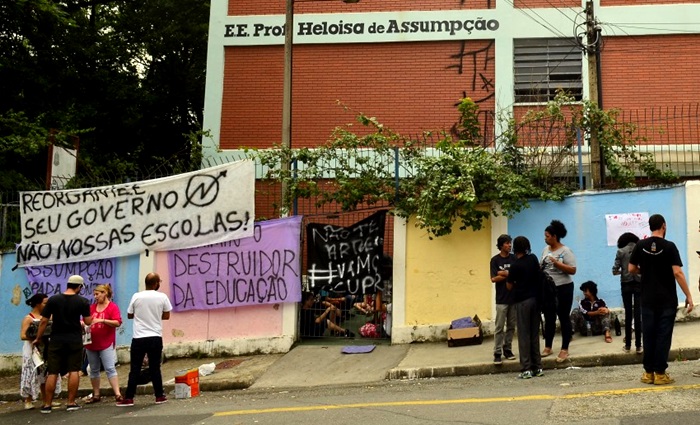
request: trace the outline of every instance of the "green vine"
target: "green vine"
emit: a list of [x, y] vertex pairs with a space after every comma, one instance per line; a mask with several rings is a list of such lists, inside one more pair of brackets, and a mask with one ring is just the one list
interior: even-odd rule
[[[639, 151], [639, 146], [648, 140], [639, 134], [637, 124], [618, 121], [619, 109], [601, 110], [597, 104], [584, 100], [583, 106], [573, 117], [574, 122], [581, 128], [597, 131], [597, 135], [601, 150], [601, 154], [607, 172], [613, 185], [622, 188], [632, 187], [636, 186], [638, 177], [643, 177], [657, 184], [669, 184], [679, 181], [678, 176], [669, 169], [665, 170], [659, 169], [653, 154]], [[668, 164], [663, 166], [668, 168]]]
[[[561, 200], [576, 189], [574, 147], [577, 139], [576, 128], [588, 128], [591, 122], [599, 123], [599, 138], [611, 176], [622, 185], [633, 183], [636, 169], [650, 176], [668, 178], [668, 174], [657, 170], [651, 158], [637, 151], [631, 129], [614, 125], [615, 111], [597, 111], [590, 103], [576, 104], [562, 92], [541, 110], [528, 112], [518, 123], [513, 117], [502, 118], [504, 131], [497, 141], [496, 149], [488, 149], [480, 145], [481, 136], [478, 118], [479, 106], [468, 98], [462, 99], [458, 107], [460, 115], [456, 128], [456, 138], [444, 132], [436, 133], [426, 132], [417, 140], [403, 136], [385, 127], [374, 118], [359, 113], [356, 118], [361, 128], [356, 132], [351, 124], [336, 128], [326, 144], [315, 148], [292, 149], [280, 147], [264, 150], [247, 150], [247, 155], [261, 163], [265, 170], [265, 178], [287, 184], [287, 192], [281, 208], [290, 208], [295, 198], [313, 199], [318, 207], [333, 205], [345, 212], [368, 206], [393, 205], [393, 213], [401, 217], [413, 217], [418, 227], [426, 230], [431, 237], [450, 234], [456, 222], [461, 230], [469, 228], [478, 230], [491, 215], [503, 214], [510, 217], [528, 207], [530, 199]], [[399, 179], [395, 173], [396, 160], [399, 165]], [[529, 143], [522, 142], [523, 135], [529, 136]], [[285, 160], [291, 167], [280, 167]]]

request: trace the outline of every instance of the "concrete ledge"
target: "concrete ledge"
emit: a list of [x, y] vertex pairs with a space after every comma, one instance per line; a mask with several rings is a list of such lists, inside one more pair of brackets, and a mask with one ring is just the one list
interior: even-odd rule
[[[386, 373], [386, 380], [394, 380], [436, 378], [458, 376], [466, 376], [502, 373], [516, 373], [520, 371], [520, 366], [517, 360], [507, 362], [499, 366], [486, 362], [474, 364], [447, 366], [408, 368], [393, 368]], [[547, 370], [560, 369], [565, 369], [569, 367], [590, 367], [613, 366], [637, 364], [642, 364], [643, 355], [622, 352], [613, 354], [597, 355], [582, 355], [574, 356], [562, 363], [556, 363], [554, 355], [543, 359], [543, 369]], [[700, 348], [679, 348], [670, 350], [668, 362], [696, 360], [700, 359]]]

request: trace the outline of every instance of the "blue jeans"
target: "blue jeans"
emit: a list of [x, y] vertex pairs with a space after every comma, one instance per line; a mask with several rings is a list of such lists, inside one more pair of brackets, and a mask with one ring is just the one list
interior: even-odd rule
[[672, 335], [675, 322], [676, 308], [665, 308], [655, 309], [642, 306], [642, 319], [644, 352], [643, 361], [643, 365], [646, 372], [664, 373], [668, 366], [668, 359], [672, 341]]
[[136, 392], [136, 389], [143, 362], [146, 354], [148, 355], [148, 365], [155, 396], [158, 397], [164, 396], [164, 394], [160, 364], [163, 346], [162, 337], [146, 337], [132, 339], [130, 354], [130, 369], [127, 389], [124, 398], [127, 399], [133, 399]]
[[91, 379], [99, 378], [101, 367], [104, 367], [108, 379], [118, 375], [115, 366], [117, 357], [115, 347], [111, 346], [101, 351], [94, 351], [86, 349], [87, 356], [90, 367], [90, 373], [89, 375]]

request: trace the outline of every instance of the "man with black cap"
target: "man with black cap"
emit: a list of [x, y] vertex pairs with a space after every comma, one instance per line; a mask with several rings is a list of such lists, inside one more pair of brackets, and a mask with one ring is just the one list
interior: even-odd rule
[[78, 275], [69, 276], [66, 290], [62, 293], [50, 297], [42, 313], [42, 317], [34, 343], [39, 344], [48, 323], [52, 318], [52, 331], [48, 346], [47, 365], [47, 376], [44, 393], [45, 395], [41, 413], [51, 413], [54, 391], [59, 374], [68, 373], [68, 394], [66, 410], [73, 411], [81, 408], [76, 402], [83, 357], [83, 341], [82, 336], [83, 330], [81, 319], [87, 326], [92, 323], [89, 301], [78, 294], [84, 283], [84, 279]]
[[502, 357], [511, 360], [517, 359], [512, 351], [512, 342], [517, 320], [516, 311], [511, 291], [506, 290], [506, 283], [509, 269], [515, 260], [515, 256], [511, 253], [512, 243], [512, 239], [508, 234], [503, 234], [497, 238], [497, 249], [500, 251], [490, 260], [490, 268], [491, 282], [495, 284], [495, 292], [496, 312], [494, 336], [494, 364], [498, 365], [502, 364]]

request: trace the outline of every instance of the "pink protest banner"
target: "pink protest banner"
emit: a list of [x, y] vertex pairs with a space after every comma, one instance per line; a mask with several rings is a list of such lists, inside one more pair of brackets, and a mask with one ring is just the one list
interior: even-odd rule
[[255, 224], [253, 236], [202, 247], [172, 251], [168, 251], [168, 262], [171, 290], [171, 299], [174, 311], [204, 310], [253, 305], [297, 302], [301, 301], [300, 255], [301, 216], [259, 222]]

